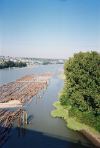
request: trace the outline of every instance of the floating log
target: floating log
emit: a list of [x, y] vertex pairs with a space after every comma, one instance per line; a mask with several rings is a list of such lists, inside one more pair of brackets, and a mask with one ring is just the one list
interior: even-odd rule
[[[41, 90], [43, 90], [48, 86], [48, 82], [52, 75], [51, 73], [44, 73], [46, 74], [36, 75], [28, 75], [21, 78], [13, 82], [7, 83], [9, 84], [0, 85], [0, 103], [4, 103], [9, 101], [12, 100], [19, 100], [22, 104], [22, 105], [27, 102], [29, 102], [32, 98], [34, 96], [38, 95]], [[21, 109], [18, 110], [13, 112], [6, 110], [0, 110], [0, 142], [1, 142], [0, 144], [4, 142], [7, 138], [8, 134], [7, 135], [8, 132], [11, 128], [12, 124], [23, 112], [23, 110]], [[24, 116], [23, 120], [25, 121], [25, 124], [27, 124], [27, 114], [28, 113], [24, 112]]]
[[12, 126], [13, 122], [20, 116], [22, 116], [20, 115], [24, 112], [23, 111], [22, 109], [18, 109], [18, 110], [12, 112], [7, 110], [6, 111], [4, 115], [3, 113], [0, 117], [0, 147], [1, 145], [2, 144], [3, 144], [7, 138]]
[[0, 102], [2, 103], [7, 102], [11, 100], [16, 100], [18, 99], [22, 102], [20, 103], [24, 103], [29, 100], [29, 99], [26, 98], [30, 97], [30, 99], [34, 96], [40, 92], [38, 91], [40, 91], [46, 87], [48, 86], [48, 82], [51, 76], [51, 74], [49, 73], [46, 74], [36, 75], [25, 76], [19, 79], [14, 82], [9, 83], [5, 85], [0, 86]]

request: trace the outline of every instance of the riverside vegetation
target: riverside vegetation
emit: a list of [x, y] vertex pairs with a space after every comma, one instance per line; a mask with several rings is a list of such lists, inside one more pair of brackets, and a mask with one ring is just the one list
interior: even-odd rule
[[0, 64], [0, 69], [12, 67], [26, 67], [28, 65], [24, 62], [19, 61], [21, 62], [16, 62], [12, 61], [8, 60], [10, 61], [5, 61], [1, 63]]
[[65, 74], [64, 83], [64, 87], [59, 97], [60, 99], [60, 101], [55, 102], [54, 105], [56, 108], [57, 109], [51, 112], [51, 113], [53, 117], [60, 117], [64, 119], [67, 123], [67, 127], [71, 128], [71, 129], [80, 131], [81, 130], [85, 129], [85, 130], [90, 132], [93, 134], [95, 134], [96, 138], [100, 139], [99, 131], [100, 133], [100, 54], [96, 52], [89, 52], [83, 53], [81, 52], [75, 55], [65, 62], [64, 69], [64, 76]]

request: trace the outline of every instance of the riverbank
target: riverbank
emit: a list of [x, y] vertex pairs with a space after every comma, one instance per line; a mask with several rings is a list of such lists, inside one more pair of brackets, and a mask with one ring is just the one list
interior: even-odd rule
[[0, 68], [0, 70], [4, 70], [7, 69], [5, 70], [10, 69], [8, 70], [15, 69], [22, 69], [29, 68], [33, 68], [37, 66], [39, 66], [35, 64], [33, 65], [29, 65], [22, 67], [10, 67], [4, 68]]
[[66, 126], [71, 129], [75, 131], [79, 131], [81, 133], [86, 137], [87, 137], [87, 139], [91, 141], [92, 145], [93, 143], [95, 147], [100, 147], [100, 134], [94, 129], [82, 123], [77, 122], [76, 119], [76, 118], [69, 117], [69, 115], [68, 111], [70, 107], [70, 106], [66, 108], [66, 107], [61, 105], [59, 101], [55, 102], [53, 105], [56, 109], [57, 110], [53, 110], [51, 113], [51, 116], [56, 118], [57, 117], [64, 119], [65, 123], [66, 121]]

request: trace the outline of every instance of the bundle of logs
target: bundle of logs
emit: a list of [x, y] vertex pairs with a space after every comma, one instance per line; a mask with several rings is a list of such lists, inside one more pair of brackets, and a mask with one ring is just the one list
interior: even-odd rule
[[[9, 84], [0, 85], [0, 103], [3, 103], [8, 102], [12, 100], [19, 100], [22, 105], [27, 102], [31, 100], [33, 96], [38, 95], [39, 92], [48, 86], [49, 79], [51, 78], [52, 74], [50, 73], [44, 73], [46, 74], [34, 75], [35, 74], [31, 75], [25, 76], [21, 78], [16, 80], [16, 81], [8, 83]], [[14, 111], [11, 111], [7, 109], [1, 109], [0, 112], [0, 147], [6, 141], [10, 130], [12, 126], [12, 124], [15, 120], [15, 119], [19, 117], [22, 112], [23, 112], [22, 109], [18, 109]]]
[[52, 75], [51, 73], [44, 73], [46, 74], [36, 75], [25, 76], [19, 79], [14, 82], [13, 82], [0, 86], [0, 102], [2, 103], [7, 102], [11, 100], [16, 100], [18, 99], [21, 103], [25, 103], [30, 100], [33, 96], [37, 95], [39, 92], [40, 91], [46, 87], [47, 87], [48, 83], [49, 80]]
[[17, 119], [20, 115], [21, 117], [21, 113], [24, 111], [21, 109], [19, 109], [15, 111], [11, 111], [4, 109], [2, 110], [0, 110], [0, 146], [2, 146], [5, 142], [7, 139], [9, 135], [9, 133], [12, 127], [12, 125], [16, 118]]

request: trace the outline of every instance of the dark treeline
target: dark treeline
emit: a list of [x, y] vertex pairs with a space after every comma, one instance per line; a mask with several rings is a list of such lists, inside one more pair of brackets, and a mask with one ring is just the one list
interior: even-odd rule
[[100, 131], [100, 54], [96, 52], [88, 52], [84, 53], [80, 52], [80, 53], [73, 55], [75, 56], [71, 58], [65, 62], [64, 70], [66, 79], [65, 80], [65, 85], [61, 96], [60, 99], [62, 105], [70, 105], [71, 107], [69, 112], [70, 116], [76, 117], [78, 121], [89, 125], [95, 128], [99, 131]]
[[0, 63], [0, 69], [12, 67], [26, 67], [28, 65], [24, 62], [16, 62], [12, 61], [8, 60], [10, 61], [5, 61], [2, 63]]

